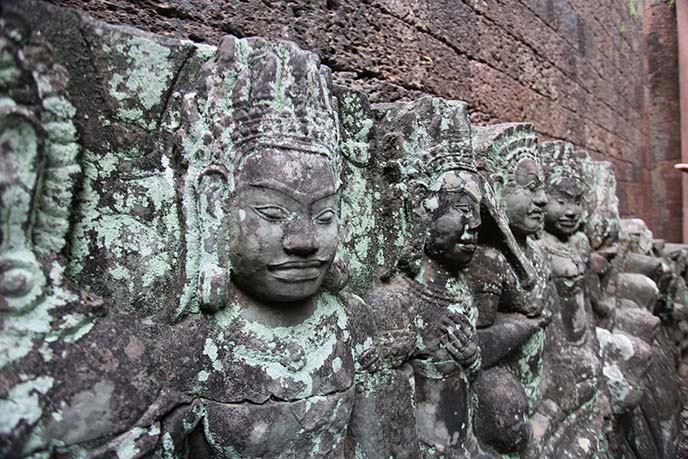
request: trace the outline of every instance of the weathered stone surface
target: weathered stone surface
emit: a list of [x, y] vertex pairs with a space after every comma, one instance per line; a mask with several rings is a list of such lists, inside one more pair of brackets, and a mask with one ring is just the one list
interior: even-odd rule
[[332, 68], [338, 81], [367, 92], [375, 102], [413, 99], [427, 94], [466, 101], [475, 121], [532, 121], [543, 138], [566, 139], [591, 152], [594, 158], [612, 161], [618, 177], [622, 215], [638, 215], [646, 220], [655, 233], [675, 242], [681, 239], [677, 190], [680, 177], [670, 166], [679, 158], [676, 19], [668, 2], [605, 2], [603, 7], [587, 0], [529, 1], [516, 3], [497, 0], [466, 2], [399, 0], [356, 3], [326, 0], [311, 2], [292, 0], [288, 2], [228, 1], [221, 5], [192, 3], [178, 0], [165, 2], [137, 2], [130, 0], [111, 0], [106, 8], [85, 0], [52, 0], [57, 4], [79, 8], [109, 22], [131, 25], [160, 34], [217, 45], [224, 34], [290, 39], [321, 55]]
[[[216, 15], [191, 38], [214, 40], [216, 47], [102, 23], [76, 12], [33, 1], [3, 3], [0, 25], [0, 233], [0, 455], [4, 457], [352, 457], [517, 457], [522, 458], [673, 457], [678, 431], [677, 361], [688, 333], [688, 249], [655, 238], [642, 220], [620, 220], [612, 165], [595, 161], [568, 142], [538, 140], [535, 133], [562, 129], [577, 143], [587, 128], [574, 125], [576, 110], [625, 148], [634, 142], [640, 98], [629, 101], [637, 110], [616, 125], [613, 100], [606, 100], [608, 111], [585, 114], [592, 88], [625, 68], [620, 56], [639, 47], [642, 37], [606, 31], [596, 22], [581, 20], [584, 2], [508, 6], [498, 1], [477, 5], [378, 3], [279, 4], [273, 8], [291, 14], [277, 26], [267, 5], [241, 4], [231, 18], [213, 5], [158, 5], [147, 28], [171, 30]], [[489, 89], [488, 77], [501, 77], [531, 99], [517, 112], [541, 123], [471, 124], [470, 104], [422, 94], [474, 93], [484, 106], [514, 103]], [[252, 30], [262, 23], [268, 36], [286, 30], [318, 49], [340, 77], [353, 61], [357, 69], [345, 79], [354, 87], [333, 87], [331, 71], [316, 55], [286, 41], [219, 36], [218, 27]], [[605, 68], [580, 70], [592, 79], [558, 92], [555, 81], [579, 76], [574, 58], [592, 36], [617, 40], [593, 48], [608, 61]], [[405, 57], [396, 67], [384, 61], [391, 41], [402, 47], [409, 36], [423, 39], [398, 51]], [[549, 46], [540, 50], [534, 44], [544, 18], [556, 27]], [[322, 30], [343, 31], [365, 21], [353, 36], [320, 41]], [[346, 38], [371, 44], [371, 55], [361, 55], [344, 45]], [[546, 107], [554, 98], [563, 109], [547, 117]], [[631, 98], [632, 87], [611, 88], [617, 96]], [[481, 34], [500, 38], [482, 47]], [[158, 15], [182, 15], [164, 25]], [[441, 83], [451, 71], [456, 77], [449, 87]], [[326, 23], [319, 22], [323, 8], [331, 12]], [[518, 67], [506, 55], [524, 56]], [[415, 100], [372, 104], [386, 98]], [[520, 24], [506, 32], [509, 19]], [[365, 35], [373, 27], [379, 40]]]

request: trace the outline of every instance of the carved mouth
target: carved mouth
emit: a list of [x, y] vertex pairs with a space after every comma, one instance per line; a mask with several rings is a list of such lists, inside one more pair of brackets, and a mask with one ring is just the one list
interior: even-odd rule
[[533, 219], [541, 221], [544, 217], [544, 213], [543, 211], [538, 209], [539, 210], [534, 210], [528, 213], [528, 216]]
[[283, 282], [290, 283], [296, 283], [314, 281], [322, 275], [322, 267], [326, 264], [325, 260], [315, 260], [302, 260], [288, 261], [281, 263], [268, 265], [268, 270], [273, 273], [274, 277]]
[[457, 244], [457, 246], [460, 250], [468, 252], [472, 252], [476, 250], [477, 246], [477, 240], [473, 239], [469, 240], [460, 240]]
[[571, 228], [575, 227], [578, 223], [578, 219], [573, 220], [569, 219], [560, 219], [558, 222], [560, 226], [567, 228]]

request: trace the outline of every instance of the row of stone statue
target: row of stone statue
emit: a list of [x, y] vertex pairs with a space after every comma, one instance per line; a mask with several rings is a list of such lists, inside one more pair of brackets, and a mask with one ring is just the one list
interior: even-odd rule
[[[669, 335], [685, 314], [688, 253], [685, 246], [654, 241], [642, 221], [619, 219], [612, 168], [563, 141], [538, 141], [535, 127], [527, 123], [471, 125], [466, 103], [431, 97], [371, 106], [363, 92], [333, 86], [330, 71], [312, 54], [288, 42], [228, 37], [216, 49], [110, 26], [72, 12], [34, 2], [10, 2], [2, 9], [0, 56], [1, 243], [0, 248], [0, 457], [378, 458], [597, 458], [601, 457], [668, 458], [675, 456], [681, 402], [676, 377], [676, 348]], [[66, 34], [33, 19], [49, 13], [56, 24], [78, 27], [91, 59], [87, 65]]]

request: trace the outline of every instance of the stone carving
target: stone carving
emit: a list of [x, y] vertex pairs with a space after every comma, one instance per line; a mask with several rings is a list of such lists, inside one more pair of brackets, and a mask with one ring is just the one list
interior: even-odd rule
[[338, 244], [337, 191], [339, 186], [338, 123], [328, 70], [322, 67], [316, 57], [287, 42], [271, 44], [259, 38], [241, 40], [226, 38], [200, 75], [205, 86], [187, 98], [187, 119], [192, 121], [186, 132], [203, 129], [210, 135], [183, 152], [188, 165], [185, 189], [193, 192], [187, 207], [188, 228], [196, 228], [197, 233], [189, 232], [190, 255], [198, 257], [195, 266], [188, 262], [187, 269], [198, 271], [197, 296], [201, 310], [211, 312], [205, 329], [204, 348], [206, 370], [198, 373], [195, 393], [204, 409], [202, 427], [191, 434], [190, 442], [208, 457], [223, 455], [246, 457], [295, 457], [301, 454], [340, 458], [353, 401], [354, 367], [371, 364], [373, 334], [363, 333], [368, 325], [364, 309], [354, 298], [337, 294], [342, 282], [329, 282], [329, 292], [320, 288], [328, 276], [339, 279], [338, 264], [333, 263]]
[[[481, 233], [481, 242], [469, 270], [469, 276], [473, 287], [474, 303], [478, 311], [478, 336], [483, 357], [481, 373], [476, 383], [478, 402], [475, 424], [478, 437], [502, 454], [526, 450], [532, 432], [527, 418], [540, 399], [540, 370], [544, 339], [544, 328], [549, 320], [552, 298], [548, 267], [539, 248], [532, 239], [542, 226], [547, 199], [544, 189], [544, 179], [537, 151], [534, 127], [528, 124], [505, 124], [500, 125], [474, 127], [473, 142], [482, 175], [492, 187], [485, 194], [492, 197], [496, 210], [507, 218], [509, 232], [515, 237], [516, 244], [509, 247], [496, 230], [496, 221], [490, 225], [486, 222]], [[525, 278], [510, 261], [515, 251], [532, 264], [528, 271], [532, 273], [530, 279]]]
[[[373, 310], [380, 336], [379, 342], [386, 364], [365, 394], [359, 397], [369, 410], [370, 424], [377, 425], [379, 440], [372, 444], [366, 444], [358, 439], [357, 453], [370, 457], [391, 456], [400, 457], [451, 457], [457, 454], [470, 454], [471, 447], [467, 441], [470, 417], [467, 377], [480, 366], [479, 351], [475, 337], [475, 319], [469, 289], [463, 276], [477, 244], [477, 229], [480, 224], [481, 183], [475, 168], [470, 140], [470, 128], [464, 103], [425, 97], [414, 102], [387, 108], [377, 134], [379, 139], [376, 159], [385, 168], [395, 168], [400, 174], [391, 176], [389, 186], [402, 192], [406, 232], [405, 243], [395, 257], [397, 274], [375, 286], [365, 298]], [[397, 395], [391, 402], [384, 396], [392, 386]]]
[[371, 106], [363, 93], [332, 85], [329, 71], [315, 56], [291, 43], [227, 37], [218, 48], [156, 36], [98, 22], [78, 13], [32, 0], [9, 0], [0, 5], [0, 361], [0, 457], [370, 457], [482, 457], [559, 458], [563, 450], [571, 457], [673, 458], [680, 408], [676, 370], [688, 302], [688, 248], [656, 240], [641, 220], [620, 219], [610, 164], [593, 160], [566, 142], [536, 142], [535, 127], [525, 122], [471, 127], [465, 103], [433, 97]]
[[[546, 255], [559, 297], [545, 343], [544, 365], [546, 374], [543, 395], [545, 400], [538, 414], [539, 422], [546, 425], [545, 431], [538, 434], [544, 457], [555, 457], [560, 450], [576, 451], [576, 457], [594, 457], [605, 451], [603, 434], [608, 407], [606, 392], [599, 390], [602, 366], [590, 303], [585, 287], [585, 278], [590, 252], [587, 236], [580, 230], [585, 222], [583, 203], [589, 195], [583, 175], [581, 154], [577, 153], [572, 145], [565, 142], [553, 141], [541, 143], [539, 148], [543, 162], [548, 203], [545, 209], [545, 229], [538, 243]], [[573, 417], [588, 420], [582, 427], [569, 420]]]

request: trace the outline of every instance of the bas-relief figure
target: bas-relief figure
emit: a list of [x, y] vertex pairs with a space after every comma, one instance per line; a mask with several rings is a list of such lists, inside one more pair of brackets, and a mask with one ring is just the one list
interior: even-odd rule
[[[608, 164], [595, 162], [560, 143], [536, 144], [534, 126], [522, 123], [470, 127], [464, 103], [432, 98], [377, 107], [375, 117], [361, 116], [352, 136], [341, 140], [338, 113], [355, 99], [334, 100], [328, 70], [312, 55], [287, 42], [227, 38], [218, 49], [158, 37], [103, 24], [66, 10], [31, 1], [31, 18], [18, 2], [2, 7], [1, 149], [1, 281], [0, 454], [6, 457], [400, 457], [557, 457], [563, 449], [575, 457], [672, 457], [677, 436], [678, 406], [673, 345], [667, 336], [685, 304], [685, 248], [655, 241], [641, 222], [619, 221], [613, 175]], [[54, 32], [52, 20], [77, 28], [95, 59], [79, 60], [70, 53], [71, 35]], [[354, 282], [346, 289], [347, 263], [336, 254], [352, 257]], [[575, 202], [581, 182], [587, 185], [577, 220]], [[342, 234], [339, 211], [344, 206], [349, 230]], [[141, 235], [140, 243], [126, 246], [120, 238]], [[567, 374], [581, 383], [563, 386]], [[78, 92], [69, 82], [69, 72], [80, 84]]]
[[[543, 412], [539, 413], [541, 423], [547, 426], [539, 435], [538, 443], [544, 446], [542, 454], [548, 457], [560, 450], [575, 451], [578, 457], [595, 457], [607, 450], [603, 434], [605, 417], [610, 417], [606, 392], [600, 389], [602, 365], [589, 295], [586, 290], [585, 279], [590, 253], [587, 237], [580, 230], [585, 222], [583, 203], [589, 196], [582, 168], [583, 154], [575, 151], [573, 145], [558, 140], [539, 144], [544, 167], [548, 203], [545, 209], [545, 227], [538, 243], [545, 253], [559, 297], [546, 338], [544, 359], [545, 375]], [[585, 426], [569, 421], [573, 413], [577, 420], [587, 419]]]
[[[315, 56], [287, 42], [271, 44], [259, 38], [240, 40], [227, 37], [202, 73], [206, 86], [187, 100], [191, 123], [206, 123], [211, 142], [183, 152], [190, 166], [185, 180], [196, 186], [197, 247], [201, 255], [197, 261], [198, 287], [200, 307], [207, 312], [201, 346], [197, 350], [203, 364], [186, 389], [197, 397], [205, 414], [188, 441], [206, 457], [297, 457], [303, 454], [320, 457], [342, 457], [346, 430], [353, 404], [355, 367], [370, 365], [374, 359], [372, 324], [361, 301], [339, 293], [341, 276], [334, 261], [339, 235], [336, 191], [339, 187], [338, 122], [329, 73]], [[335, 279], [322, 289], [327, 277]]]
[[[557, 299], [551, 285], [549, 270], [542, 252], [532, 239], [542, 226], [547, 199], [533, 126], [528, 124], [503, 124], [488, 126], [474, 126], [473, 143], [481, 173], [490, 186], [487, 195], [491, 196], [500, 214], [504, 216], [515, 243], [509, 246], [505, 237], [496, 232], [498, 218], [493, 218], [481, 228], [481, 241], [468, 272], [478, 316], [477, 325], [482, 357], [482, 370], [477, 379], [475, 387], [478, 404], [475, 416], [475, 427], [479, 440], [502, 453], [514, 453], [527, 450], [532, 428], [528, 420], [540, 398], [540, 374], [545, 328], [549, 322], [551, 303]], [[530, 278], [514, 264], [515, 252], [526, 258], [530, 264]]]
[[[398, 170], [387, 185], [402, 193], [406, 233], [405, 242], [397, 247], [395, 274], [374, 286], [365, 298], [373, 311], [380, 338], [380, 347], [392, 347], [380, 354], [395, 358], [384, 363], [368, 391], [356, 400], [367, 409], [368, 422], [378, 430], [378, 441], [367, 445], [357, 440], [356, 453], [365, 457], [442, 457], [473, 456], [477, 453], [470, 437], [470, 397], [468, 381], [480, 364], [479, 351], [475, 337], [475, 317], [464, 273], [476, 247], [482, 194], [482, 184], [475, 168], [470, 140], [470, 128], [465, 103], [425, 97], [416, 101], [387, 108], [377, 132], [379, 140], [375, 158], [386, 168]], [[386, 395], [391, 387], [396, 395], [391, 401]]]

